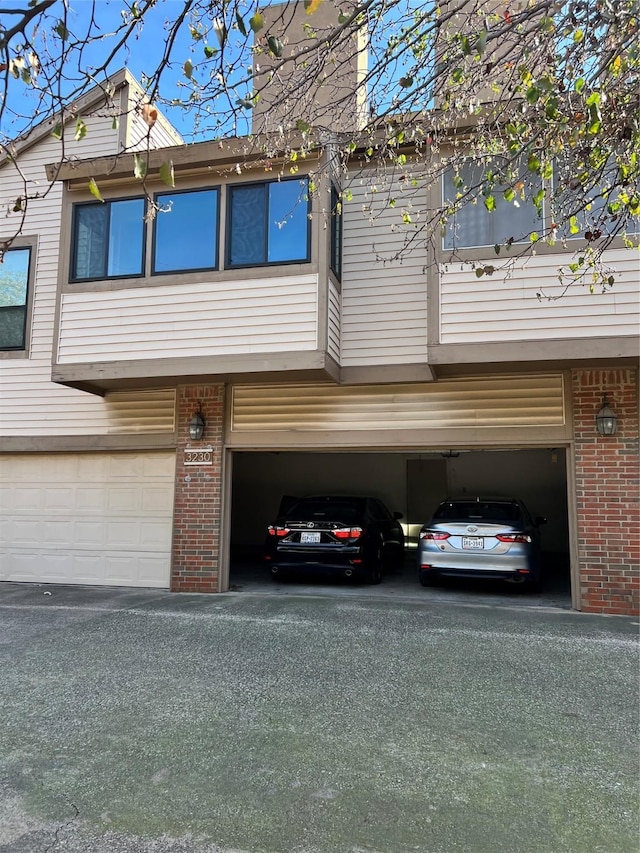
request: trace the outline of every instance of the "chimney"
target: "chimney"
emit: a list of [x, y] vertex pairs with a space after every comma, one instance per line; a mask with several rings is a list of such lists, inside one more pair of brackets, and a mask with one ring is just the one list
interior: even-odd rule
[[[295, 130], [299, 121], [329, 132], [354, 132], [364, 126], [366, 118], [366, 95], [364, 82], [367, 70], [366, 35], [366, 22], [350, 21], [351, 16], [356, 14], [359, 4], [356, 0], [342, 0], [338, 8], [337, 0], [321, 0], [313, 14], [307, 14], [303, 0], [289, 0], [283, 3], [267, 6], [261, 10], [265, 26], [255, 35], [256, 52], [253, 59], [254, 91], [260, 94], [253, 112], [252, 133]], [[269, 48], [269, 39], [278, 39], [277, 50], [282, 55], [276, 56]]]

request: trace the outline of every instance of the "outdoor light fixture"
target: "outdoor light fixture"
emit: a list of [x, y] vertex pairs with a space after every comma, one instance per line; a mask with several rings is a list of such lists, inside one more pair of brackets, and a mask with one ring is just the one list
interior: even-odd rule
[[189, 437], [193, 440], [199, 440], [202, 438], [206, 424], [201, 411], [201, 406], [198, 410], [192, 417], [189, 423]]
[[617, 426], [617, 417], [609, 405], [606, 394], [604, 395], [602, 406], [595, 418], [598, 433], [603, 436], [610, 436], [615, 434]]

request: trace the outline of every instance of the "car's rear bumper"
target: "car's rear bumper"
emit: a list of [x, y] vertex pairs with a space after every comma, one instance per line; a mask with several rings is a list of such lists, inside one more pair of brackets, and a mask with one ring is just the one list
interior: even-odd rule
[[288, 548], [277, 549], [266, 553], [265, 558], [273, 574], [286, 570], [304, 572], [309, 574], [332, 573], [344, 576], [349, 571], [354, 574], [365, 566], [366, 558], [361, 548], [345, 546], [331, 549]]
[[506, 577], [516, 575], [522, 572], [531, 574], [535, 569], [533, 555], [525, 552], [505, 554], [483, 554], [434, 551], [419, 548], [418, 555], [418, 569], [422, 568], [436, 571], [442, 574], [464, 574], [470, 577], [477, 576], [495, 576]]

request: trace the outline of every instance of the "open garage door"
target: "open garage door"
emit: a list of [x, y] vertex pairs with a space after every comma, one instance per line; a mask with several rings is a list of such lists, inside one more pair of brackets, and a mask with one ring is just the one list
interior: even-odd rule
[[170, 556], [175, 469], [175, 454], [171, 452], [144, 453], [28, 454], [0, 456], [0, 483], [1, 543], [0, 580], [31, 582], [168, 588], [170, 583]]
[[521, 498], [534, 516], [545, 516], [548, 520], [542, 531], [546, 590], [568, 606], [570, 598], [566, 455], [564, 448], [524, 448], [450, 451], [446, 449], [417, 452], [366, 452], [361, 450], [344, 452], [234, 451], [233, 455], [230, 588], [245, 589], [269, 583], [269, 573], [263, 562], [262, 549], [266, 527], [276, 517], [283, 495], [355, 494], [372, 496], [382, 500], [391, 512], [402, 512], [407, 546], [404, 572], [385, 579], [387, 589], [417, 585], [415, 565], [417, 533], [441, 500], [449, 495], [498, 495]]

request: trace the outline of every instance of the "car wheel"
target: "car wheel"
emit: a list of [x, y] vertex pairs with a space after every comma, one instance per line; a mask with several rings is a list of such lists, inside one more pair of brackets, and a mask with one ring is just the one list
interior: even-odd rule
[[526, 594], [536, 594], [542, 592], [542, 583], [540, 577], [532, 577], [525, 580], [522, 586], [522, 591]]
[[382, 579], [382, 552], [379, 547], [371, 564], [368, 574], [368, 582], [373, 585], [380, 584]]
[[437, 581], [437, 576], [432, 572], [423, 571], [419, 571], [418, 575], [419, 579], [419, 583], [424, 587], [431, 587], [436, 585]]

